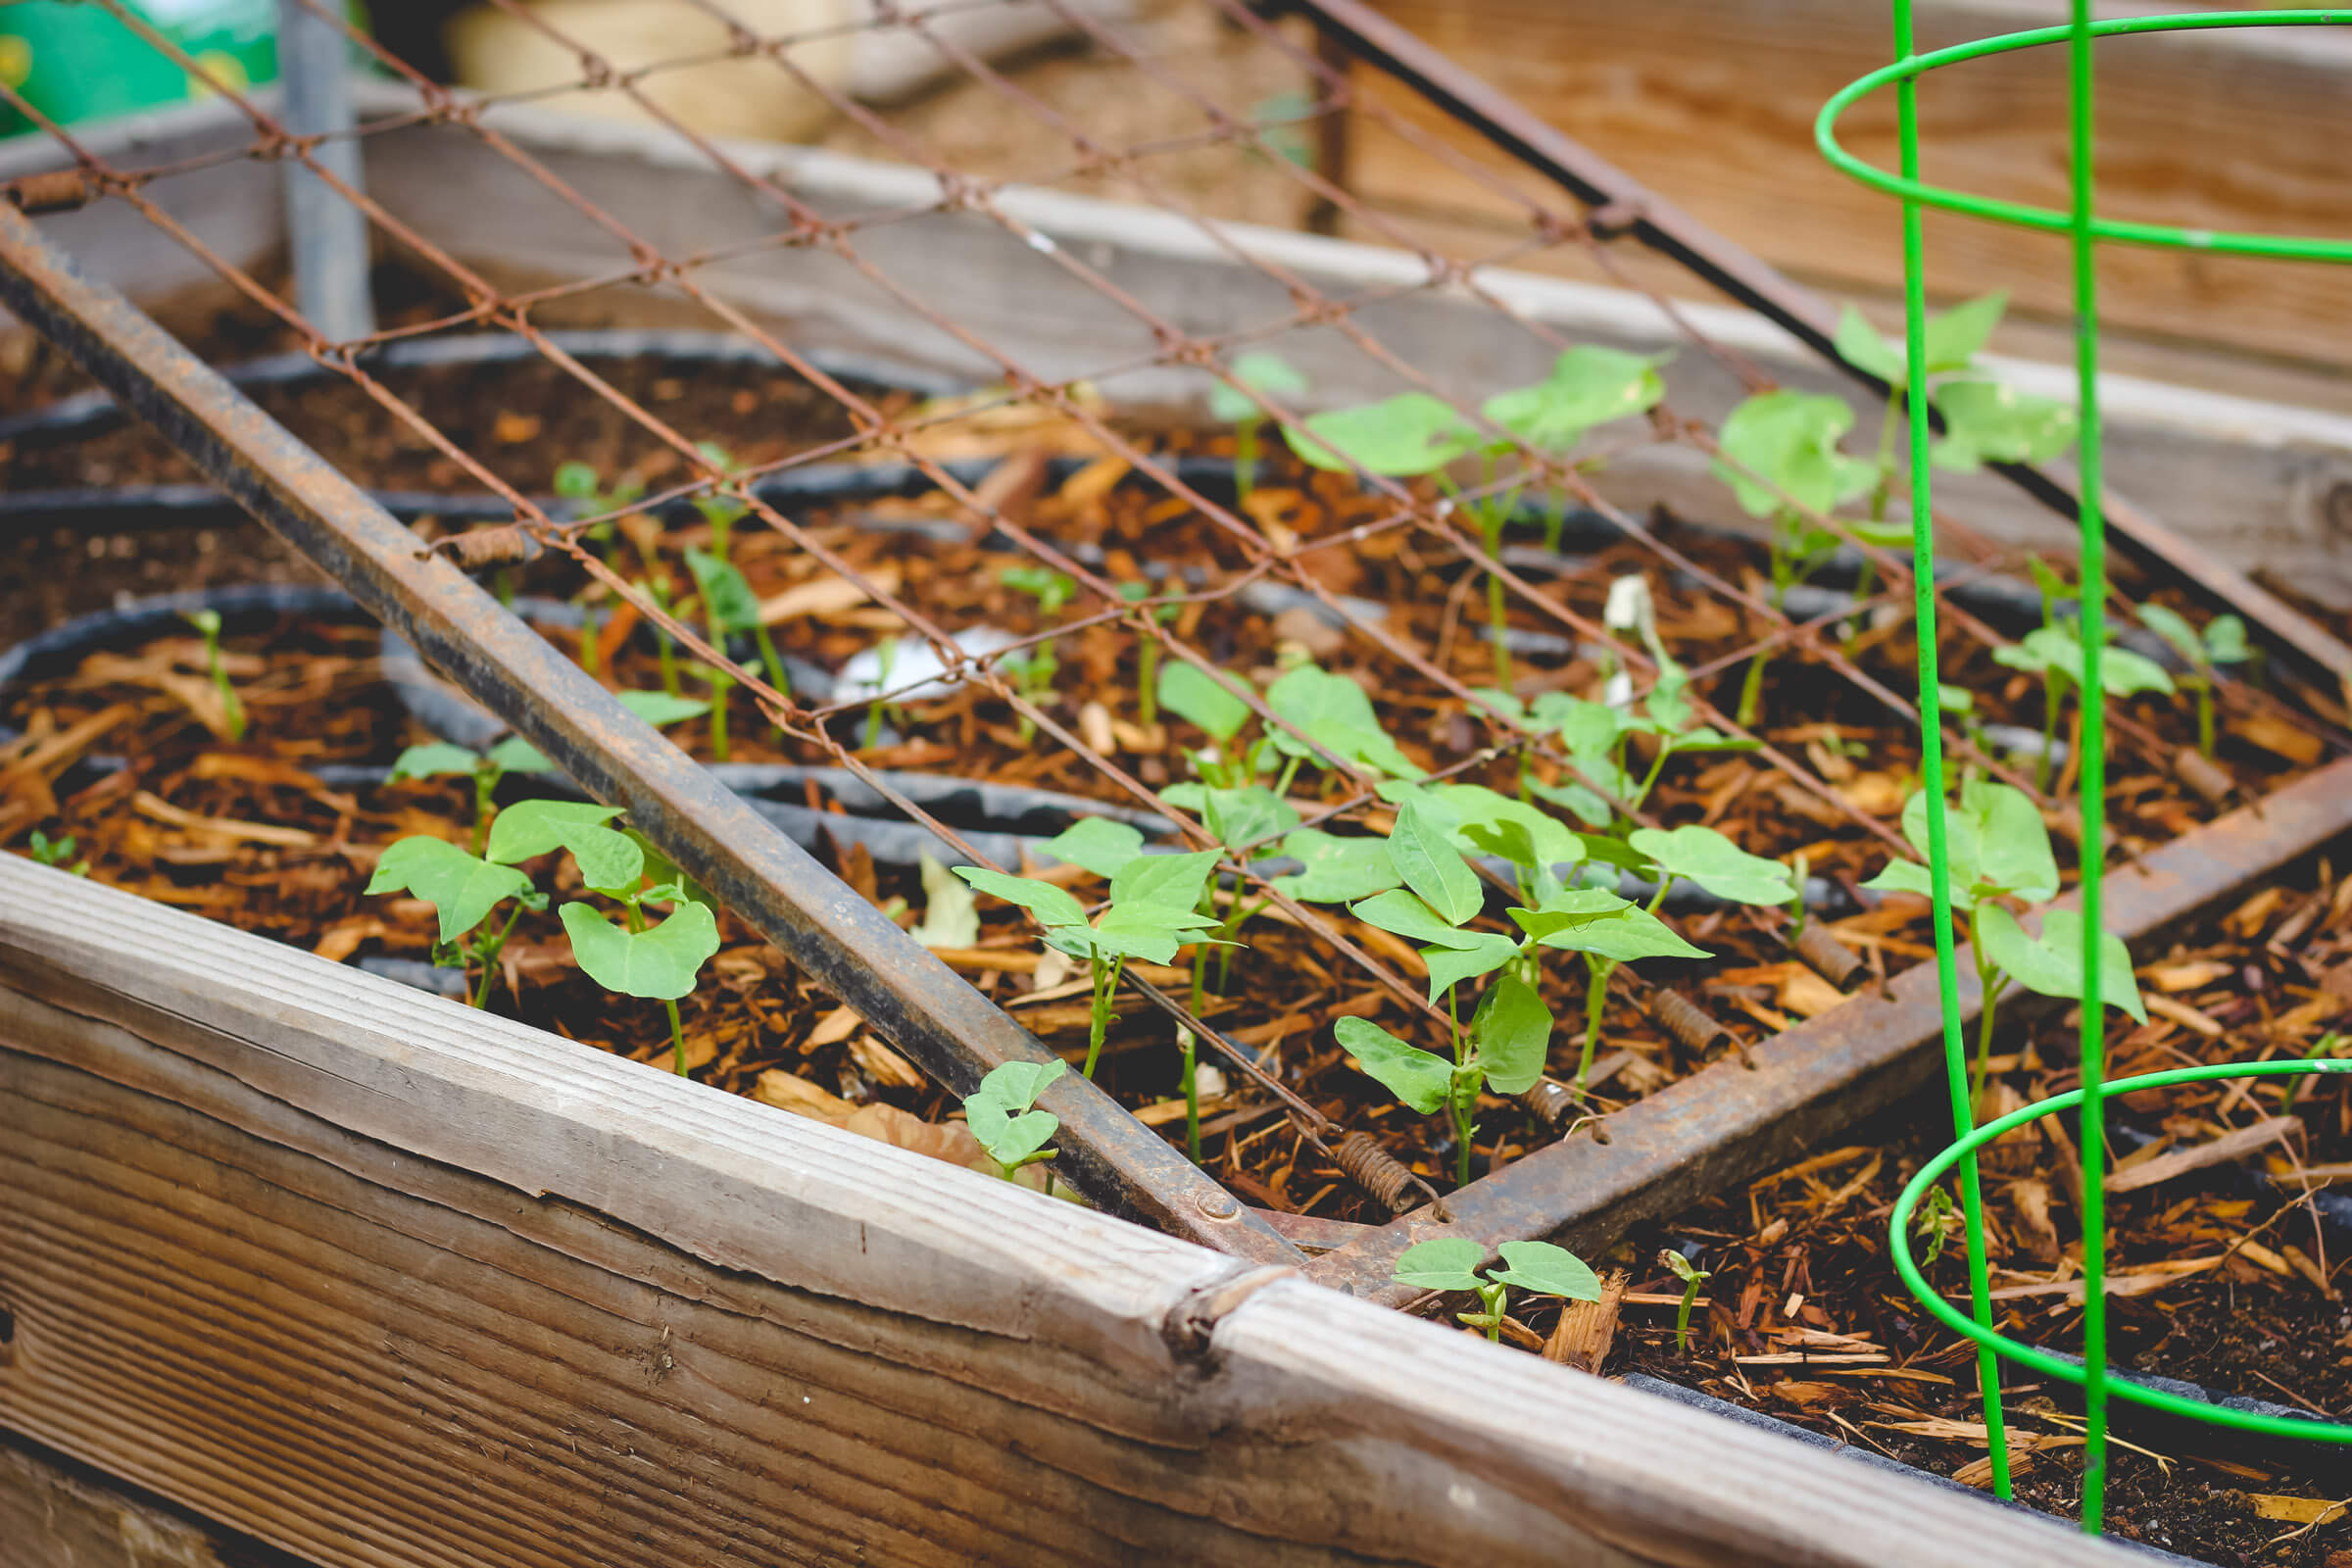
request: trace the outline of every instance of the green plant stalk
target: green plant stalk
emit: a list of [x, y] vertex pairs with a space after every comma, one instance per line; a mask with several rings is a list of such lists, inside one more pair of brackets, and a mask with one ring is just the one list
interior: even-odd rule
[[1690, 1315], [1701, 1284], [1705, 1276], [1697, 1275], [1687, 1281], [1685, 1291], [1678, 1308], [1676, 1322], [1677, 1353], [1688, 1356], [1689, 1351], [1689, 1335]]
[[486, 852], [487, 836], [496, 808], [494, 798], [496, 786], [503, 775], [503, 770], [485, 761], [477, 765], [472, 776], [474, 786], [476, 816], [473, 854], [478, 858]]
[[1186, 1143], [1188, 1157], [1198, 1166], [1201, 1160], [1200, 1122], [1200, 1104], [1197, 1080], [1198, 1054], [1197, 1044], [1191, 1030], [1179, 1029], [1178, 1036], [1181, 1046], [1183, 1078], [1186, 1102]]
[[1453, 1125], [1456, 1147], [1456, 1186], [1467, 1187], [1472, 1179], [1472, 1141], [1475, 1131], [1475, 1118], [1478, 1088], [1478, 1072], [1474, 1061], [1457, 1066], [1455, 1079], [1448, 1097], [1448, 1112]]
[[[1216, 934], [1221, 942], [1234, 944], [1242, 927], [1270, 902], [1271, 894], [1262, 896], [1253, 903], [1244, 906], [1237, 893], [1230, 904], [1227, 918]], [[1218, 995], [1223, 996], [1230, 982], [1230, 972], [1237, 945], [1218, 948]]]
[[684, 1077], [688, 1075], [688, 1069], [679, 1009], [675, 1001], [665, 999], [663, 1004], [673, 1047], [673, 1065], [676, 1076]]
[[228, 678], [216, 631], [208, 629], [202, 633], [206, 647], [208, 669], [213, 684], [223, 705], [223, 714], [230, 742], [236, 744], [242, 741], [246, 727], [246, 718], [241, 703]]
[[2215, 731], [2213, 683], [2210, 677], [2200, 675], [2193, 678], [2193, 690], [2196, 698], [2200, 754], [2209, 760], [2215, 756]]
[[1258, 457], [1258, 421], [1252, 417], [1236, 422], [1235, 431], [1235, 462], [1234, 466], [1237, 500], [1245, 503], [1252, 493]]
[[[673, 697], [683, 696], [673, 639], [658, 623], [655, 628], [662, 691]], [[666, 588], [666, 578], [639, 578], [639, 584], [663, 613], [668, 614], [670, 608], [670, 598]]]
[[1478, 1292], [1482, 1304], [1483, 1327], [1491, 1343], [1499, 1343], [1499, 1327], [1505, 1302], [1506, 1288], [1499, 1283], [1486, 1282], [1479, 1285]]
[[599, 674], [600, 641], [597, 617], [594, 609], [583, 604], [582, 609], [583, 617], [579, 656], [579, 665], [583, 672], [593, 678]]
[[1155, 689], [1158, 653], [1156, 639], [1147, 631], [1140, 641], [1138, 649], [1138, 700], [1140, 722], [1147, 731], [1156, 724], [1157, 706]]
[[1586, 1092], [1586, 1085], [1594, 1056], [1606, 1002], [1607, 987], [1617, 962], [1588, 953], [1585, 956], [1589, 978], [1586, 1000], [1586, 1029], [1577, 1072], [1572, 1088], [1573, 1095], [1582, 1100]]
[[1092, 1081], [1102, 1046], [1111, 1012], [1111, 1004], [1124, 961], [1123, 956], [1113, 956], [1106, 965], [1101, 958], [1091, 959], [1093, 986], [1092, 1004], [1089, 1028], [1089, 1047], [1081, 1075]]
[[[768, 682], [779, 695], [790, 697], [791, 686], [782, 661], [765, 624], [761, 622], [753, 628], [756, 642]], [[774, 732], [779, 742], [786, 738], [781, 723], [773, 723]]]
[[1570, 499], [1565, 491], [1555, 491], [1545, 519], [1544, 539], [1544, 547], [1546, 552], [1555, 555], [1561, 552], [1565, 520]]
[[495, 939], [486, 939], [476, 944], [474, 956], [481, 969], [478, 985], [468, 994], [468, 1005], [477, 1009], [485, 1007], [492, 975], [499, 957], [522, 910], [521, 905], [517, 904]]
[[2058, 674], [2053, 670], [2043, 670], [2044, 720], [2041, 736], [2041, 748], [2036, 760], [2034, 776], [2036, 793], [2046, 791], [2052, 760], [2061, 696]]
[[714, 666], [705, 666], [705, 674], [710, 683], [711, 694], [709, 717], [713, 760], [723, 763], [729, 760], [729, 748], [727, 722], [727, 699], [734, 685], [732, 677]]

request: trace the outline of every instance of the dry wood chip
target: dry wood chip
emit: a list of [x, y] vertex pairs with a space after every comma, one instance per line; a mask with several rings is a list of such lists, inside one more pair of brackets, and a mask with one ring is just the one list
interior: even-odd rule
[[869, 1031], [860, 1031], [850, 1038], [849, 1049], [851, 1056], [877, 1087], [919, 1090], [927, 1081], [920, 1071], [889, 1046]]
[[846, 1040], [858, 1029], [863, 1020], [851, 1008], [843, 1005], [821, 1016], [806, 1037], [805, 1044], [811, 1048], [828, 1046]]
[[2352, 1507], [2352, 1497], [2334, 1501], [2278, 1494], [2248, 1493], [2242, 1494], [2257, 1518], [2307, 1525], [2328, 1524], [2343, 1517], [2348, 1507]]
[[314, 847], [322, 842], [318, 835], [307, 831], [275, 825], [201, 815], [173, 806], [149, 792], [142, 790], [133, 795], [133, 806], [140, 813], [169, 825], [219, 836], [285, 847]]
[[897, 563], [885, 562], [862, 571], [863, 585], [832, 574], [793, 586], [760, 603], [760, 618], [763, 624], [772, 625], [795, 618], [838, 614], [866, 603], [873, 592], [896, 594], [902, 583], [902, 572]]
[[324, 931], [313, 950], [316, 955], [336, 962], [345, 961], [365, 941], [388, 937], [388, 929], [382, 918], [372, 915], [355, 915], [338, 920]]
[[[2156, 1263], [2132, 1272], [2106, 1276], [2106, 1294], [2113, 1296], [2140, 1296], [2154, 1293], [2189, 1275], [2214, 1269], [2223, 1263], [2222, 1253], [2210, 1256]], [[2052, 1296], [2068, 1302], [2080, 1302], [2084, 1297], [2084, 1282], [2079, 1278], [2062, 1282], [2049, 1282], [1995, 1288], [1988, 1293], [1990, 1299], [2015, 1299]]]
[[2252, 713], [2232, 719], [2229, 725], [2230, 733], [2299, 765], [2307, 766], [2316, 762], [2322, 755], [2323, 745], [2318, 735], [2270, 713]]
[[2150, 1013], [2182, 1025], [2208, 1038], [2219, 1038], [2226, 1032], [2223, 1025], [2199, 1009], [2161, 993], [2143, 994], [2143, 1003]]
[[1632, 1278], [1626, 1270], [1612, 1270], [1602, 1278], [1600, 1298], [1592, 1301], [1571, 1301], [1563, 1308], [1556, 1329], [1542, 1348], [1544, 1358], [1590, 1373], [1597, 1373], [1607, 1355], [1619, 1323], [1622, 1303]]
[[2300, 1137], [2304, 1126], [2297, 1116], [2277, 1116], [2235, 1130], [2204, 1144], [2172, 1152], [2130, 1170], [2119, 1170], [2103, 1183], [2109, 1192], [2127, 1192], [2146, 1188], [2180, 1175], [2245, 1157], [2277, 1139]]

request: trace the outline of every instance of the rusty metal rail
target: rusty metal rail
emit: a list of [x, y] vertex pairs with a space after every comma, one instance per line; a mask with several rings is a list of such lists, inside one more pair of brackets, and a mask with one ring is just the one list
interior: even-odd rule
[[[251, 134], [227, 150], [150, 167], [111, 162], [0, 86], [74, 162], [66, 175], [16, 189], [21, 208], [121, 201], [206, 265], [323, 366], [514, 513], [514, 522], [453, 541], [467, 559], [492, 562], [527, 538], [559, 554], [736, 686], [784, 734], [862, 777], [906, 814], [958, 844], [956, 833], [898, 794], [834, 731], [854, 704], [799, 701], [738, 663], [586, 548], [584, 531], [614, 517], [555, 517], [370, 368], [368, 350], [403, 339], [486, 329], [510, 334], [643, 435], [688, 476], [638, 505], [723, 496], [938, 653], [939, 677], [1023, 719], [1105, 800], [1151, 807], [1203, 848], [1215, 840], [1055, 705], [1016, 686], [1004, 662], [1046, 639], [1101, 627], [1225, 681], [1218, 660], [1156, 613], [1225, 612], [1257, 587], [1279, 588], [1342, 632], [1363, 662], [1475, 718], [1467, 743], [1433, 747], [1436, 776], [1454, 777], [1516, 754], [1566, 770], [1557, 748], [1477, 695], [1483, 651], [1447, 632], [1433, 648], [1350, 605], [1318, 568], [1372, 544], [1407, 546], [1459, 596], [1486, 574], [1505, 587], [1513, 631], [1601, 649], [1642, 681], [1656, 668], [1646, 649], [1601, 622], [1574, 562], [1538, 570], [1471, 536], [1456, 499], [1377, 475], [1303, 534], [1240, 505], [1088, 397], [1086, 383], [1142, 370], [1191, 370], [1248, 396], [1270, 430], [1299, 425], [1304, 411], [1237, 377], [1231, 357], [1308, 333], [1344, 345], [1382, 385], [1443, 394], [1447, 389], [1377, 327], [1384, 308], [1444, 300], [1488, 314], [1533, 357], [1574, 345], [1493, 284], [1494, 271], [1562, 248], [1642, 292], [1706, 361], [1751, 391], [1769, 379], [1618, 267], [1610, 247], [1629, 235], [1829, 351], [1826, 307], [1349, 0], [1289, 0], [1321, 30], [1320, 49], [1239, 0], [1193, 0], [1191, 9], [1297, 72], [1312, 101], [1272, 116], [1073, 0], [1033, 0], [1133, 85], [1198, 116], [1197, 132], [1120, 144], [976, 54], [952, 25], [1001, 0], [917, 12], [880, 4], [872, 26], [927, 45], [965, 91], [1053, 150], [1019, 174], [1026, 185], [1107, 185], [1174, 220], [1284, 305], [1251, 327], [1205, 335], [1028, 218], [1016, 184], [863, 104], [800, 57], [833, 33], [763, 35], [696, 0], [726, 26], [724, 46], [624, 71], [514, 0], [495, 3], [577, 59], [577, 85], [624, 99], [763, 217], [761, 232], [668, 254], [583, 191], [482, 99], [453, 93], [353, 32], [415, 96], [415, 108], [358, 126], [359, 141], [425, 127], [467, 139], [611, 252], [586, 275], [511, 290], [336, 173], [319, 138], [294, 135], [234, 83], [213, 83]], [[76, 272], [17, 210], [0, 208], [0, 295], [237, 499], [349, 586], [358, 598], [598, 797], [626, 807], [664, 850], [949, 1089], [965, 1092], [996, 1062], [1039, 1057], [1039, 1042], [727, 793], [464, 576], [128, 307]], [[1896, 1005], [1858, 1002], [1761, 1048], [1757, 1069], [1720, 1063], [1614, 1115], [1615, 1140], [1545, 1149], [1448, 1198], [1448, 1213], [1483, 1240], [1587, 1231], [1695, 1194], [1896, 1091], [1910, 1070], [1916, 1023]], [[660, 290], [760, 348], [842, 414], [852, 433], [733, 471], [553, 338], [544, 318], [603, 290]], [[910, 464], [971, 527], [1068, 576], [1079, 594], [1070, 616], [995, 654], [968, 655], [919, 595], [854, 564], [834, 533], [758, 487], [796, 468], [850, 460]], [[298, 163], [461, 304], [337, 342], [194, 233], [154, 193], [172, 177], [243, 158]], [[1561, 185], [1591, 212], [1558, 214], [1475, 167], [1464, 171], [1526, 204], [1527, 231], [1472, 258], [1435, 251], [1285, 145], [1357, 114], [1419, 136], [1351, 87], [1335, 44], [1376, 63]], [[960, 420], [1024, 405], [1051, 415], [1217, 546], [1218, 575], [1126, 598], [1138, 574], [1030, 522], [1016, 493], [951, 466], [931, 445]], [[720, 286], [725, 263], [782, 256], [820, 262], [995, 377], [1002, 389], [953, 406], [893, 409], [844, 381]], [[821, 209], [774, 166], [684, 125], [658, 89], [665, 75], [720, 61], [772, 71], [775, 89], [816, 97], [883, 153], [931, 176], [937, 194], [844, 214]], [[895, 230], [934, 219], [972, 224], [1129, 330], [1079, 374], [1046, 375], [876, 257]], [[1234, 1253], [1296, 1262], [1283, 1237], [1093, 1086], [1073, 1079], [1050, 1093], [1073, 1183], [1115, 1210]], [[1597, 491], [1579, 464], [1511, 439], [1516, 473], [1494, 482], [1552, 490], [1609, 527], [1642, 568], [1691, 583], [1741, 617], [1739, 645], [1695, 671], [1699, 687], [1759, 653], [1801, 653], [1888, 721], [1917, 723], [1912, 705], [1846, 655], [1823, 618], [1802, 620], [1706, 565]], [[1426, 275], [1336, 292], [1240, 232], [1206, 182], [1171, 178], [1172, 161], [1213, 155], [1276, 173], [1301, 205], [1407, 250]], [[2279, 798], [2295, 808], [2209, 829], [2148, 858], [2179, 885], [2147, 899], [2145, 919], [2252, 875], [2343, 826], [2340, 761]], [[2110, 516], [2158, 575], [2243, 612], [2308, 674], [2341, 679], [2352, 652], [2146, 520], [2116, 507]], [[1301, 1156], [1395, 1206], [1411, 1201], [1415, 1176], [1361, 1129], [1345, 1127], [1213, 1031], [1194, 1028], [1282, 1101]], [[1226, 877], [1284, 911], [1331, 959], [1423, 1022], [1437, 1016], [1414, 985], [1322, 911], [1282, 895], [1232, 846]], [[1852, 840], [1910, 855], [1888, 812], [1864, 810], [1770, 736], [1754, 736], [1761, 763]], [[1265, 724], [1308, 743], [1343, 786], [1320, 803], [1313, 825], [1359, 816], [1381, 806], [1362, 771], [1297, 734], [1246, 680], [1228, 686]], [[1704, 425], [1663, 409], [1608, 450], [1723, 461]], [[1411, 1218], [1348, 1245], [1317, 1266], [1333, 1282], [1374, 1291]], [[1909, 563], [1808, 512], [1869, 560], [1883, 587], [1853, 613], [1910, 599]], [[95, 0], [184, 72], [207, 71], [117, 0]], [[1944, 623], [1980, 651], [2002, 640], [1980, 620], [1947, 607]], [[2118, 744], [2162, 766], [2157, 737], [2118, 715]], [[2060, 482], [2023, 469], [2011, 476], [2063, 512]], [[1173, 998], [1136, 981], [1147, 1004], [1196, 1027]], [[2023, 786], [2028, 783], [1955, 735], [1953, 749]], [[1730, 714], [1702, 702], [1705, 721], [1744, 736]], [[1950, 529], [1981, 569], [1994, 558]], [[302, 0], [339, 27], [340, 8]]]

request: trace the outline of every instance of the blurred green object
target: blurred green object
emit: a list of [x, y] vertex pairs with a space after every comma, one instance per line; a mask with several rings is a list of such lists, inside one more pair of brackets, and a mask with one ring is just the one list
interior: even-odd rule
[[[60, 0], [30, 0], [0, 8], [0, 77], [42, 115], [66, 125], [201, 99], [216, 94], [216, 84], [239, 91], [276, 79], [276, 7], [274, 0], [130, 0], [126, 7], [186, 53], [204, 74], [188, 71], [103, 7]], [[0, 104], [0, 135], [22, 134], [36, 127], [14, 104]]]

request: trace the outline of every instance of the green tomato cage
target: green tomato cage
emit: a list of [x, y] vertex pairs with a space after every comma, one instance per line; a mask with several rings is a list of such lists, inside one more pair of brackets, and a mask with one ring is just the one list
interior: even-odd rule
[[[2101, 870], [2097, 854], [2082, 860], [2078, 897], [2083, 936], [2080, 1088], [1975, 1126], [1958, 991], [1947, 858], [1941, 737], [1933, 723], [1921, 727], [1927, 791], [1936, 957], [1949, 1090], [1957, 1139], [1910, 1181], [1890, 1213], [1892, 1254], [1905, 1285], [1929, 1312], [1976, 1344], [1995, 1492], [2010, 1496], [2011, 1474], [2000, 1401], [1999, 1361], [2004, 1358], [2084, 1391], [2085, 1440], [2082, 1519], [2088, 1533], [2102, 1526], [2110, 1396], [2171, 1415], [2261, 1436], [2352, 1445], [2352, 1425], [2292, 1419], [2213, 1406], [2111, 1377], [2106, 1341], [2103, 1194], [2104, 1102], [2109, 1096], [2216, 1078], [2276, 1077], [2352, 1070], [2352, 1061], [2330, 1059], [2205, 1066], [2106, 1082], [2099, 953]], [[2248, 11], [2091, 21], [2089, 0], [2073, 0], [2070, 24], [1994, 36], [1927, 53], [1915, 52], [1912, 0], [1892, 0], [1895, 62], [1848, 84], [1825, 104], [1815, 123], [1818, 149], [1840, 172], [1902, 202], [1907, 366], [1926, 365], [1922, 210], [1926, 207], [2070, 236], [2073, 264], [2080, 429], [2080, 553], [2083, 704], [2079, 804], [2082, 845], [2104, 843], [2104, 722], [2101, 663], [2106, 600], [2098, 372], [2097, 245], [2106, 241], [2301, 261], [2352, 263], [2352, 242], [2213, 231], [2100, 219], [2094, 213], [2093, 43], [2102, 36], [2236, 27], [2352, 24], [2352, 11]], [[2082, 1362], [2009, 1339], [1992, 1328], [1976, 1151], [2010, 1130], [2068, 1110], [2079, 1110], [2082, 1199], [2084, 1311]], [[2068, 46], [2070, 205], [2063, 212], [1936, 188], [1920, 180], [1916, 81], [1929, 71], [1991, 55], [2058, 43]], [[1910, 374], [1906, 386], [1922, 713], [1938, 711], [1929, 416], [1924, 375]], [[1961, 1312], [1926, 1281], [1910, 1250], [1910, 1218], [1931, 1188], [1956, 1169], [1962, 1194], [1972, 1312]], [[1851, 104], [1891, 83], [1897, 98], [1899, 171], [1893, 174], [1864, 163], [1838, 144], [1837, 120]]]

